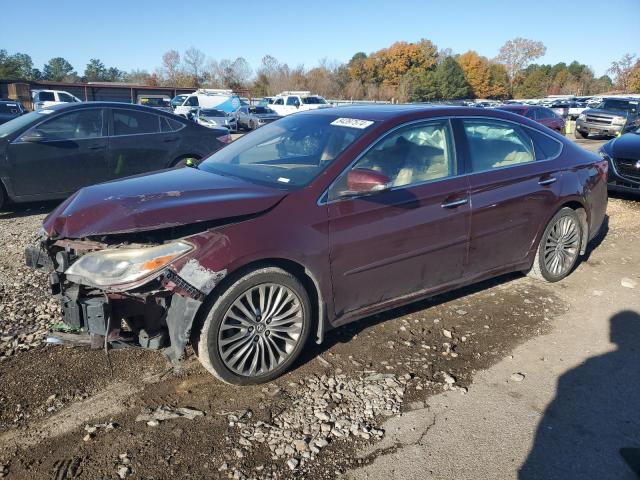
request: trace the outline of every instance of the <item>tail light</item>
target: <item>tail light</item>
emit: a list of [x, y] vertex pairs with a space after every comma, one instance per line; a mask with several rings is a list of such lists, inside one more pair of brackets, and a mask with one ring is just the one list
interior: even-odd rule
[[217, 140], [225, 144], [228, 144], [232, 142], [232, 138], [230, 134], [227, 133], [227, 134], [217, 137], [216, 136]]

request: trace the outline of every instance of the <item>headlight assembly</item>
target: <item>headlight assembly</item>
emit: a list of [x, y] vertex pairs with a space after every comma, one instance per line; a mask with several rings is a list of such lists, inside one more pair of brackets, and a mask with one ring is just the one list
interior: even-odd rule
[[585, 113], [581, 113], [580, 115], [579, 113], [578, 119], [581, 120], [586, 120], [586, 115]]
[[158, 273], [165, 268], [172, 262], [191, 251], [193, 247], [187, 243], [180, 241], [152, 247], [111, 249], [88, 253], [83, 256], [69, 267], [65, 273], [68, 279], [75, 283], [102, 288], [115, 288], [141, 284], [154, 274]]
[[614, 117], [612, 121], [612, 124], [615, 125], [625, 125], [627, 121], [627, 118], [625, 117]]

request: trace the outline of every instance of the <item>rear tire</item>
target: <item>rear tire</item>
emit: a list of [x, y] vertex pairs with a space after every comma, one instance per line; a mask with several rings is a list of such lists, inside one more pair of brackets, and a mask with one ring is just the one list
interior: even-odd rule
[[307, 342], [311, 328], [311, 306], [308, 294], [299, 280], [289, 273], [277, 267], [266, 267], [250, 271], [236, 280], [213, 300], [199, 336], [197, 349], [200, 361], [207, 370], [219, 379], [229, 384], [248, 385], [268, 382], [283, 374], [295, 361]]
[[533, 264], [528, 275], [539, 280], [549, 282], [557, 282], [566, 277], [574, 268], [578, 260], [582, 242], [582, 227], [580, 219], [573, 209], [566, 207], [560, 210], [549, 222], [543, 233], [538, 246]]

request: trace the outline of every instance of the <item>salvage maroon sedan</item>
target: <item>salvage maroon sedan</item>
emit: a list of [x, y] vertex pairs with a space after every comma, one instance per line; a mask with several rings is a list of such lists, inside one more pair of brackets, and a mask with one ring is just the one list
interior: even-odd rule
[[524, 105], [510, 104], [512, 105], [504, 105], [496, 108], [521, 115], [540, 123], [559, 133], [563, 133], [565, 129], [565, 120], [548, 107]]
[[508, 272], [523, 271], [545, 281], [557, 281], [569, 274], [589, 241], [600, 230], [607, 204], [607, 162], [534, 122], [507, 112], [450, 107], [398, 106], [364, 106], [316, 110], [288, 116], [247, 135], [209, 157], [198, 166], [139, 176], [84, 188], [60, 205], [45, 221], [40, 245], [26, 251], [29, 266], [50, 269], [53, 292], [61, 299], [65, 323], [89, 334], [95, 346], [117, 341], [163, 350], [174, 361], [180, 360], [190, 342], [207, 370], [228, 383], [249, 384], [268, 381], [288, 370], [312, 336], [319, 344], [329, 329], [402, 304]]

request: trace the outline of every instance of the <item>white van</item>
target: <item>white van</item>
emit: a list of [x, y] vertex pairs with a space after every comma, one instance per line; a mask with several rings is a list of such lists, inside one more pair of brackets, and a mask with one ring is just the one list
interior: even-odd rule
[[32, 90], [31, 92], [33, 107], [34, 110], [39, 110], [43, 108], [65, 103], [81, 102], [81, 100], [66, 91], [50, 90]]
[[273, 102], [269, 104], [269, 108], [275, 111], [278, 115], [284, 116], [301, 111], [312, 110], [322, 108], [328, 108], [333, 107], [321, 96], [317, 95], [313, 95], [308, 91], [287, 91], [279, 94], [273, 98]]
[[200, 108], [207, 109], [216, 109], [228, 113], [234, 113], [240, 108], [241, 104], [240, 98], [230, 90], [216, 89], [199, 89], [185, 98], [180, 105], [176, 106], [174, 110], [174, 114], [187, 118], [191, 118]]

